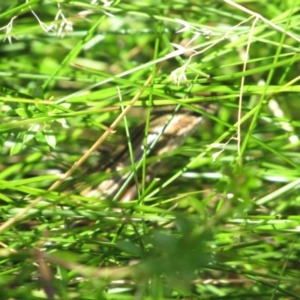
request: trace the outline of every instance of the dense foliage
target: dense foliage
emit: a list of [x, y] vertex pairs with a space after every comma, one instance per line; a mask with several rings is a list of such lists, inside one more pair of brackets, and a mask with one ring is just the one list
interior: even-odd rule
[[[296, 1], [203, 1], [185, 0], [163, 1], [86, 1], [14, 0], [0, 3], [0, 66], [0, 171], [0, 279], [1, 299], [295, 299], [299, 298], [299, 266], [300, 244], [298, 239], [300, 198], [299, 111], [299, 18], [300, 3]], [[160, 155], [148, 155], [137, 165], [133, 164], [133, 177], [141, 183], [135, 200], [125, 202], [89, 194], [102, 182], [115, 174], [103, 171], [102, 164], [113, 159], [110, 155], [121, 145], [131, 145], [130, 134], [142, 120], [147, 128], [154, 108], [162, 109], [166, 105], [180, 106], [204, 115], [205, 121], [180, 147]], [[153, 177], [148, 180], [151, 165], [159, 160], [161, 164]], [[198, 108], [202, 103], [215, 105], [216, 111], [212, 113]]]

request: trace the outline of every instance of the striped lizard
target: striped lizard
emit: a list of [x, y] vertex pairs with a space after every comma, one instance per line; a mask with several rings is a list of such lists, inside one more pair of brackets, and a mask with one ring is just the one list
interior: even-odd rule
[[[111, 178], [105, 180], [99, 184], [97, 188], [90, 190], [87, 195], [90, 196], [96, 196], [103, 199], [119, 199], [122, 201], [128, 201], [134, 199], [137, 195], [138, 184], [130, 184], [123, 193], [123, 186], [128, 181], [133, 181], [134, 173], [131, 166], [139, 166], [147, 153], [147, 156], [160, 155], [173, 150], [177, 148], [185, 142], [186, 138], [199, 128], [205, 118], [201, 114], [190, 109], [182, 106], [176, 111], [174, 106], [161, 106], [153, 109], [151, 112], [148, 134], [145, 133], [145, 121], [141, 124], [130, 133], [130, 143], [133, 155], [129, 156], [129, 148], [125, 146], [120, 152], [108, 159], [104, 157], [105, 160], [100, 163], [101, 167], [98, 171], [114, 174]], [[197, 105], [196, 107], [208, 113], [214, 113], [215, 109], [214, 105]], [[145, 135], [147, 137], [145, 143]]]

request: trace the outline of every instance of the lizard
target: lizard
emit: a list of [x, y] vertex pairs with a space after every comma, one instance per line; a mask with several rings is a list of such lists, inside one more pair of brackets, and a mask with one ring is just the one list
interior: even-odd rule
[[[176, 112], [176, 106], [169, 105], [156, 107], [152, 110], [150, 119], [148, 132], [145, 132], [145, 122], [143, 122], [130, 133], [130, 143], [133, 155], [130, 158], [128, 146], [119, 151], [110, 158], [104, 157], [104, 159], [100, 164], [99, 172], [103, 172], [116, 174], [100, 183], [96, 188], [90, 190], [86, 196], [94, 196], [105, 199], [112, 199], [117, 198], [123, 201], [129, 201], [133, 199], [137, 196], [137, 192], [138, 184], [129, 185], [124, 193], [120, 191], [125, 183], [134, 176], [131, 165], [138, 166], [144, 158], [145, 154], [150, 155], [160, 155], [173, 150], [179, 147], [185, 142], [186, 138], [198, 129], [206, 118], [198, 112], [186, 107], [180, 106]], [[215, 105], [208, 104], [204, 105], [196, 105], [195, 107], [203, 110], [210, 114], [214, 113], [216, 109]]]

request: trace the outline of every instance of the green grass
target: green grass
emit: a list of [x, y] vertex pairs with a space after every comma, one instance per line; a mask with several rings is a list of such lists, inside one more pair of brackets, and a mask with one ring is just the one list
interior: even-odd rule
[[[85, 1], [35, 1], [1, 4], [0, 19], [0, 103], [0, 281], [1, 299], [299, 299], [299, 213], [300, 209], [299, 100], [299, 16], [300, 4], [295, 1], [226, 1], [116, 1], [106, 6]], [[109, 159], [98, 149], [126, 143], [126, 137], [142, 120], [149, 122], [152, 106], [179, 104], [196, 110], [194, 103], [211, 103], [218, 107], [216, 114], [206, 116], [206, 122], [181, 147], [160, 157], [148, 157], [140, 164], [141, 188], [137, 199], [127, 203], [84, 196], [83, 189], [95, 187], [112, 175], [99, 170], [102, 162]], [[145, 181], [150, 165], [159, 159], [163, 161], [163, 167], [150, 182]], [[134, 114], [136, 107], [143, 107], [146, 117]]]

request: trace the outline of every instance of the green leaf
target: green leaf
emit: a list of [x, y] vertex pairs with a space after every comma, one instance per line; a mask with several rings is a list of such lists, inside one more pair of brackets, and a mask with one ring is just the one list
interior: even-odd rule
[[11, 156], [14, 155], [18, 154], [23, 148], [24, 146], [24, 141], [23, 141], [26, 134], [26, 132], [20, 132], [17, 136], [13, 144], [13, 145], [10, 150], [10, 154]]
[[36, 135], [36, 134], [39, 130], [40, 128], [40, 124], [33, 124], [35, 125], [31, 125], [29, 129], [26, 132], [23, 139], [23, 143], [26, 143], [33, 139]]
[[51, 148], [55, 148], [56, 144], [56, 136], [54, 132], [52, 131], [54, 130], [44, 130], [43, 132], [44, 134], [45, 140], [47, 143]]

